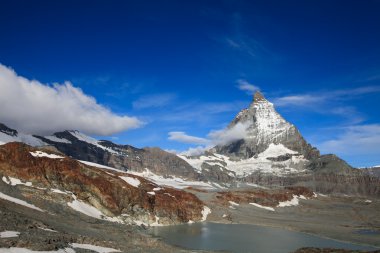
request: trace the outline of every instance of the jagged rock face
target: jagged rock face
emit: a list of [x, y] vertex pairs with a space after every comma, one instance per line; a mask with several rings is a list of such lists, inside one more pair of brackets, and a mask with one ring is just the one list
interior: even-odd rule
[[[70, 191], [80, 200], [87, 202], [99, 209], [106, 215], [111, 216], [117, 216], [123, 214], [127, 214], [133, 217], [147, 217], [146, 219], [154, 221], [156, 216], [162, 221], [167, 224], [201, 220], [204, 204], [193, 194], [180, 190], [159, 186], [143, 178], [126, 173], [102, 169], [85, 165], [68, 157], [64, 157], [56, 159], [45, 157], [35, 157], [29, 152], [34, 152], [42, 149], [37, 149], [21, 143], [10, 143], [0, 146], [0, 173], [1, 177], [12, 177], [31, 182], [35, 185], [47, 188], [57, 188], [64, 191]], [[140, 182], [136, 185], [132, 185], [126, 181], [121, 177], [127, 177], [134, 181]], [[52, 152], [44, 150], [50, 154]]]
[[57, 133], [49, 137], [37, 137], [44, 142], [55, 147], [63, 153], [76, 159], [88, 161], [109, 166], [123, 170], [128, 170], [142, 172], [147, 168], [151, 171], [159, 175], [172, 175], [196, 180], [200, 177], [190, 165], [175, 155], [162, 150], [158, 148], [147, 148], [141, 149], [128, 145], [118, 145], [108, 141], [98, 141], [82, 134], [76, 131], [66, 131]]
[[16, 130], [12, 129], [1, 123], [0, 124], [0, 132], [1, 132], [10, 136], [17, 136], [18, 132]]
[[319, 156], [319, 152], [305, 141], [295, 126], [286, 121], [281, 115], [277, 113], [272, 103], [266, 100], [260, 92], [256, 92], [253, 100], [249, 107], [249, 108], [242, 110], [229, 125], [228, 128], [232, 128], [238, 124], [243, 124], [246, 128], [246, 137], [243, 139], [235, 141], [227, 145], [217, 146], [215, 148], [215, 153], [223, 154], [234, 157], [246, 159], [254, 156], [266, 150], [271, 143], [276, 144], [281, 144], [290, 149], [298, 152], [303, 155], [308, 159], [312, 159]]

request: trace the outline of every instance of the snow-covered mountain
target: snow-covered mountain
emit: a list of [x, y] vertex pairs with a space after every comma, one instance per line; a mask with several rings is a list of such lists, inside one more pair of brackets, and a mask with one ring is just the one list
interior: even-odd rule
[[32, 146], [38, 146], [47, 145], [44, 142], [32, 135], [31, 135], [20, 133], [16, 130], [12, 129], [1, 123], [0, 124], [0, 145], [3, 144], [10, 142], [22, 142]]
[[239, 112], [229, 125], [229, 130], [239, 124], [246, 126], [246, 134], [245, 138], [233, 142], [225, 145], [216, 146], [214, 149], [216, 153], [223, 154], [231, 157], [248, 159], [255, 156], [268, 149], [270, 145], [276, 145], [281, 144], [285, 147], [302, 155], [308, 159], [319, 157], [319, 151], [306, 142], [294, 125], [286, 121], [275, 109], [273, 104], [264, 98], [264, 97], [258, 90], [255, 94], [252, 102], [248, 108]]

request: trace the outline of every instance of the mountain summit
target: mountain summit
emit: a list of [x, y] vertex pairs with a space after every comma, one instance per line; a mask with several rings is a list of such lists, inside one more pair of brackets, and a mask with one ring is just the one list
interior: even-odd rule
[[319, 157], [319, 151], [306, 142], [296, 127], [292, 124], [288, 122], [275, 110], [274, 105], [265, 98], [258, 90], [253, 97], [253, 101], [248, 108], [241, 110], [231, 122], [227, 128], [232, 128], [240, 123], [246, 126], [246, 134], [245, 138], [236, 141], [229, 144], [215, 147], [216, 152], [227, 156], [246, 159], [254, 156], [264, 151], [272, 144], [280, 144], [303, 155], [308, 159]]

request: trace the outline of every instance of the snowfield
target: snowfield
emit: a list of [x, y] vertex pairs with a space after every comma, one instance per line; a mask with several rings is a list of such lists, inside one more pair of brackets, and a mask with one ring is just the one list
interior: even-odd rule
[[129, 184], [137, 188], [142, 183], [136, 178], [125, 176], [118, 176], [122, 179]]
[[23, 183], [21, 180], [16, 178], [10, 177], [6, 178], [8, 177], [3, 176], [2, 179], [2, 181], [9, 185], [14, 186], [19, 185], [23, 185], [31, 187], [32, 185], [32, 183], [30, 182]]
[[64, 157], [53, 154], [49, 154], [42, 151], [37, 151], [33, 152], [30, 152], [31, 155], [35, 157], [45, 157], [53, 159], [57, 159], [64, 158]]
[[[217, 165], [221, 168], [231, 171], [231, 176], [233, 176], [233, 172], [235, 172], [237, 177], [243, 177], [259, 171], [262, 173], [274, 174], [280, 176], [305, 171], [297, 169], [297, 165], [306, 163], [309, 161], [302, 155], [300, 155], [296, 152], [287, 148], [281, 144], [273, 144], [272, 142], [266, 150], [255, 157], [238, 161], [232, 161], [229, 157], [219, 154], [215, 154], [208, 156], [192, 157], [188, 157], [181, 155], [177, 156], [189, 163], [193, 168], [199, 172], [201, 172], [201, 167], [204, 162], [212, 166]], [[288, 160], [282, 161], [272, 161], [267, 158], [275, 158], [286, 155], [293, 155]]]
[[7, 238], [18, 237], [20, 233], [21, 232], [13, 231], [2, 231], [4, 232], [0, 232], [0, 238]]
[[259, 208], [265, 209], [271, 211], [275, 211], [275, 209], [271, 207], [263, 206], [259, 204], [255, 203], [249, 203], [249, 204]]
[[91, 250], [100, 253], [108, 253], [115, 252], [119, 252], [121, 251], [116, 249], [104, 247], [92, 245], [90, 244], [85, 244], [73, 243], [69, 245], [72, 246], [70, 247], [77, 248]]
[[1, 192], [0, 193], [0, 198], [26, 207], [37, 210], [43, 212], [45, 211], [33, 205], [26, 202], [26, 201], [15, 198], [5, 194]]

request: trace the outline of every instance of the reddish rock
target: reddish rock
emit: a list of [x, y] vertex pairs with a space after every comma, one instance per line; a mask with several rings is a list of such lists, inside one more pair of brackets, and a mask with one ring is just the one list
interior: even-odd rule
[[235, 191], [223, 192], [219, 192], [216, 197], [218, 201], [221, 201], [225, 206], [229, 205], [229, 201], [232, 201], [241, 204], [256, 203], [265, 206], [275, 207], [281, 202], [288, 201], [292, 199], [294, 194], [298, 196], [302, 195], [308, 198], [312, 197], [314, 194], [312, 191], [305, 187], [286, 187], [286, 188], [274, 190], [265, 190], [261, 189], [255, 190]]
[[[68, 157], [53, 159], [45, 157], [33, 157], [30, 152], [40, 150], [50, 154], [55, 153], [51, 151], [34, 148], [22, 143], [9, 143], [0, 146], [0, 176], [8, 176], [31, 182], [35, 185], [48, 188], [56, 188], [74, 193], [78, 199], [89, 202], [101, 210], [106, 214], [115, 216], [125, 213], [131, 215], [150, 215], [152, 220], [157, 216], [169, 223], [187, 222], [190, 220], [196, 221], [202, 219], [203, 202], [198, 199], [194, 194], [180, 190], [163, 187], [158, 191], [154, 191], [155, 195], [149, 194], [157, 185], [143, 178], [126, 173], [112, 171], [86, 165], [79, 162]], [[140, 180], [140, 185], [137, 187], [132, 186], [118, 176], [125, 176], [134, 178]], [[64, 155], [56, 153], [62, 157]]]

